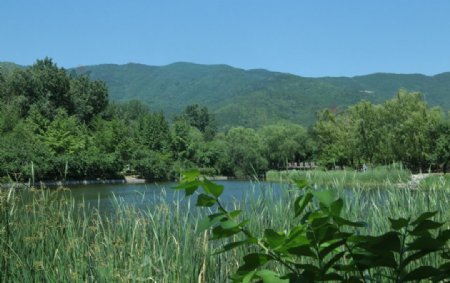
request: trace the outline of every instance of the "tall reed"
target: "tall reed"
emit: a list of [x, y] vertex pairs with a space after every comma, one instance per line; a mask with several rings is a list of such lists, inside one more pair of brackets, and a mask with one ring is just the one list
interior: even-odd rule
[[[35, 190], [28, 192], [16, 192], [12, 190], [1, 193], [0, 243], [2, 248], [0, 254], [0, 282], [189, 282], [226, 282], [229, 274], [233, 273], [242, 262], [242, 257], [248, 250], [238, 249], [218, 255], [212, 255], [220, 243], [209, 241], [209, 233], [196, 233], [197, 224], [205, 214], [181, 196], [169, 198], [163, 194], [157, 196], [147, 207], [142, 208], [151, 196], [144, 194], [131, 205], [115, 196], [113, 210], [99, 211], [100, 204], [95, 207], [84, 201], [76, 201], [68, 190]], [[425, 211], [438, 210], [438, 220], [446, 221], [450, 220], [450, 212], [447, 208], [450, 201], [450, 195], [443, 190], [415, 191], [393, 188], [388, 189], [364, 191], [356, 189], [336, 190], [337, 194], [345, 199], [345, 212], [350, 219], [367, 221], [369, 225], [363, 233], [378, 234], [388, 230], [389, 223], [387, 217], [415, 216]], [[299, 220], [292, 218], [292, 201], [298, 192], [288, 186], [280, 191], [262, 185], [251, 187], [242, 199], [228, 201], [227, 205], [244, 210], [244, 217], [250, 219], [249, 229], [262, 234], [263, 228], [272, 227], [278, 230], [285, 230]], [[427, 261], [436, 262], [439, 258], [428, 258]]]

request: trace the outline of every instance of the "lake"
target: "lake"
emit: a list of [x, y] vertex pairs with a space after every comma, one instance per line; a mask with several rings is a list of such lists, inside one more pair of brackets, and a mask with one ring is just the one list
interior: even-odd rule
[[[160, 182], [156, 183], [134, 184], [101, 184], [79, 185], [69, 186], [70, 191], [75, 200], [81, 202], [84, 200], [86, 204], [92, 207], [97, 207], [101, 210], [108, 210], [114, 207], [115, 200], [119, 200], [123, 204], [127, 204], [146, 207], [160, 203], [172, 202], [176, 200], [180, 200], [186, 204], [190, 198], [194, 204], [195, 197], [184, 198], [184, 190], [176, 190], [172, 189], [178, 183], [172, 182]], [[224, 185], [225, 189], [220, 198], [222, 202], [230, 202], [234, 200], [240, 201], [244, 195], [250, 193], [255, 196], [267, 193], [279, 193], [283, 187], [287, 189], [287, 185], [273, 182], [254, 182], [246, 180], [229, 180], [225, 181], [214, 181], [215, 183]]]

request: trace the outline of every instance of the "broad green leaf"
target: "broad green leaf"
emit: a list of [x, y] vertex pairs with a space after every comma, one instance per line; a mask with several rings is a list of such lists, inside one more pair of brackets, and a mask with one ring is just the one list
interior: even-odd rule
[[229, 213], [229, 214], [231, 218], [235, 218], [242, 213], [242, 210], [235, 210], [230, 212]]
[[411, 234], [416, 235], [421, 233], [421, 232], [435, 229], [440, 228], [444, 223], [437, 222], [432, 220], [422, 220], [422, 221], [418, 223], [416, 227], [411, 231]]
[[313, 195], [309, 192], [304, 195], [297, 197], [295, 201], [294, 202], [295, 217], [296, 217], [303, 213], [304, 210], [309, 203], [313, 197]]
[[202, 232], [211, 227], [215, 225], [221, 221], [222, 219], [226, 218], [226, 215], [223, 213], [217, 213], [208, 216], [199, 221], [197, 228], [197, 232]]
[[429, 279], [440, 274], [439, 270], [433, 267], [429, 266], [420, 266], [412, 271], [402, 278], [403, 280], [401, 281], [405, 282], [412, 281], [416, 281], [425, 279]]
[[238, 233], [241, 231], [239, 227], [237, 226], [230, 228], [225, 229], [221, 226], [217, 226], [213, 228], [212, 233], [213, 231], [213, 235], [212, 239], [215, 240], [229, 237]]
[[216, 204], [216, 199], [208, 195], [202, 193], [197, 197], [197, 201], [196, 206], [201, 207], [210, 207]]
[[189, 196], [193, 194], [198, 188], [200, 184], [200, 182], [196, 180], [192, 181], [186, 182], [183, 182], [173, 188], [177, 190], [184, 189], [185, 191], [185, 196]]
[[428, 219], [432, 217], [437, 214], [437, 211], [433, 211], [435, 212], [426, 212], [420, 215], [416, 220], [411, 223], [412, 225], [416, 225], [423, 221], [424, 220]]
[[374, 237], [366, 236], [366, 242], [361, 246], [364, 248], [374, 253], [379, 254], [392, 251], [399, 252], [401, 248], [401, 243], [398, 232], [393, 232], [391, 231], [379, 236]]
[[391, 228], [397, 231], [408, 226], [410, 221], [410, 218], [402, 218], [396, 219], [388, 218], [391, 224]]
[[304, 256], [309, 257], [316, 258], [316, 255], [311, 248], [312, 247], [308, 244], [306, 245], [302, 245], [290, 248], [288, 250], [289, 253], [295, 255], [300, 256]]
[[259, 253], [251, 253], [243, 257], [244, 261], [243, 265], [239, 267], [238, 272], [243, 272], [241, 271], [249, 272], [254, 270], [260, 267], [265, 264], [269, 261], [273, 259], [271, 255]]
[[419, 259], [435, 251], [431, 250], [419, 250], [419, 251], [413, 254], [408, 256], [402, 263], [403, 264], [399, 267], [402, 269], [404, 269], [409, 263], [414, 262], [414, 261]]
[[353, 227], [367, 227], [367, 223], [359, 221], [358, 222], [354, 222], [343, 218], [338, 216], [339, 217], [333, 217], [334, 221], [338, 224], [342, 226], [345, 225]]
[[444, 247], [444, 243], [439, 241], [435, 239], [430, 236], [425, 236], [414, 239], [414, 241], [408, 244], [408, 250], [435, 250], [440, 249], [443, 245]]
[[330, 210], [332, 214], [336, 216], [340, 216], [342, 209], [344, 205], [344, 203], [342, 199], [337, 199], [337, 200], [332, 203], [331, 202]]
[[344, 240], [339, 240], [329, 244], [320, 249], [319, 254], [319, 255], [321, 258], [325, 258], [328, 254], [334, 251], [339, 247], [345, 244], [346, 243], [346, 239], [342, 239]]
[[205, 191], [206, 192], [211, 194], [215, 196], [216, 198], [220, 196], [222, 193], [224, 189], [224, 187], [225, 186], [216, 184], [206, 179], [201, 183], [201, 185]]
[[324, 277], [320, 278], [324, 281], [341, 281], [341, 283], [344, 279], [344, 277], [338, 274], [333, 272], [334, 273], [329, 273], [322, 276]]
[[289, 280], [285, 279], [280, 279], [280, 275], [274, 272], [269, 270], [263, 269], [264, 270], [260, 270], [255, 273], [255, 276], [261, 279], [263, 283], [289, 283]]
[[272, 249], [274, 249], [280, 245], [285, 241], [286, 237], [285, 235], [277, 232], [272, 229], [266, 229], [264, 232], [264, 236], [267, 243]]
[[235, 222], [234, 220], [229, 219], [225, 219], [220, 222], [220, 225], [213, 228], [213, 239], [216, 239], [225, 238], [241, 232], [241, 228], [247, 224], [249, 220], [245, 220], [240, 223]]
[[314, 197], [322, 204], [326, 206], [326, 207], [330, 207], [333, 202], [335, 199], [335, 193], [332, 191], [316, 191], [318, 192], [313, 192]]
[[442, 230], [444, 231], [440, 231], [438, 236], [437, 239], [438, 240], [442, 242], [447, 242], [450, 238], [450, 230]]
[[189, 170], [182, 173], [182, 177], [181, 181], [183, 182], [187, 182], [196, 180], [200, 175], [200, 174], [199, 170], [195, 169], [191, 170]]
[[[254, 276], [256, 272], [256, 270], [253, 270], [253, 271], [246, 273], [244, 277], [242, 279], [242, 283], [250, 283], [254, 277]], [[240, 281], [236, 281], [234, 282], [238, 282]]]

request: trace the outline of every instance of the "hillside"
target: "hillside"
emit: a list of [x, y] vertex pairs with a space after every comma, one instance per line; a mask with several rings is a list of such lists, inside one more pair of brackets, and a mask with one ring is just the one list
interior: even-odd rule
[[[183, 110], [185, 106], [196, 103], [206, 106], [215, 113], [222, 129], [237, 125], [254, 127], [278, 121], [291, 121], [307, 125], [313, 122], [317, 111], [326, 108], [330, 108], [338, 110], [363, 99], [378, 103], [392, 97], [401, 88], [422, 92], [429, 104], [442, 106], [446, 110], [450, 109], [450, 73], [445, 73], [434, 76], [428, 76], [417, 74], [396, 74], [380, 73], [363, 76], [310, 78], [264, 70], [244, 70], [225, 65], [203, 65], [179, 62], [165, 66], [150, 66], [132, 63], [123, 65], [107, 64], [81, 67], [68, 70], [75, 74], [88, 74], [91, 78], [105, 81], [108, 86], [110, 98], [115, 101], [125, 101], [135, 99], [144, 101], [153, 110], [162, 110], [166, 115], [170, 116]], [[10, 62], [4, 69], [11, 70], [12, 66]]]

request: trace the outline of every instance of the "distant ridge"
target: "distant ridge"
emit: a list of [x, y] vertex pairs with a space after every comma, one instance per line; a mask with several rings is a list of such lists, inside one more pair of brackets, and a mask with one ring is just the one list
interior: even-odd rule
[[[110, 98], [116, 101], [141, 100], [150, 106], [151, 110], [162, 111], [169, 116], [181, 111], [188, 105], [197, 103], [206, 106], [215, 113], [222, 128], [239, 125], [249, 127], [255, 127], [280, 121], [289, 121], [309, 125], [313, 122], [317, 111], [328, 108], [338, 111], [363, 99], [378, 103], [393, 97], [400, 88], [422, 92], [429, 105], [441, 106], [446, 111], [450, 109], [450, 72], [429, 76], [418, 74], [400, 74], [380, 73], [351, 77], [331, 77], [311, 78], [260, 69], [245, 70], [225, 65], [206, 65], [183, 62], [177, 62], [164, 66], [154, 66], [132, 63], [122, 65], [108, 64], [85, 66], [68, 69], [75, 74], [88, 74], [91, 78], [105, 81], [108, 86]], [[15, 67], [21, 67], [12, 63], [0, 63], [0, 67], [8, 72]]]

